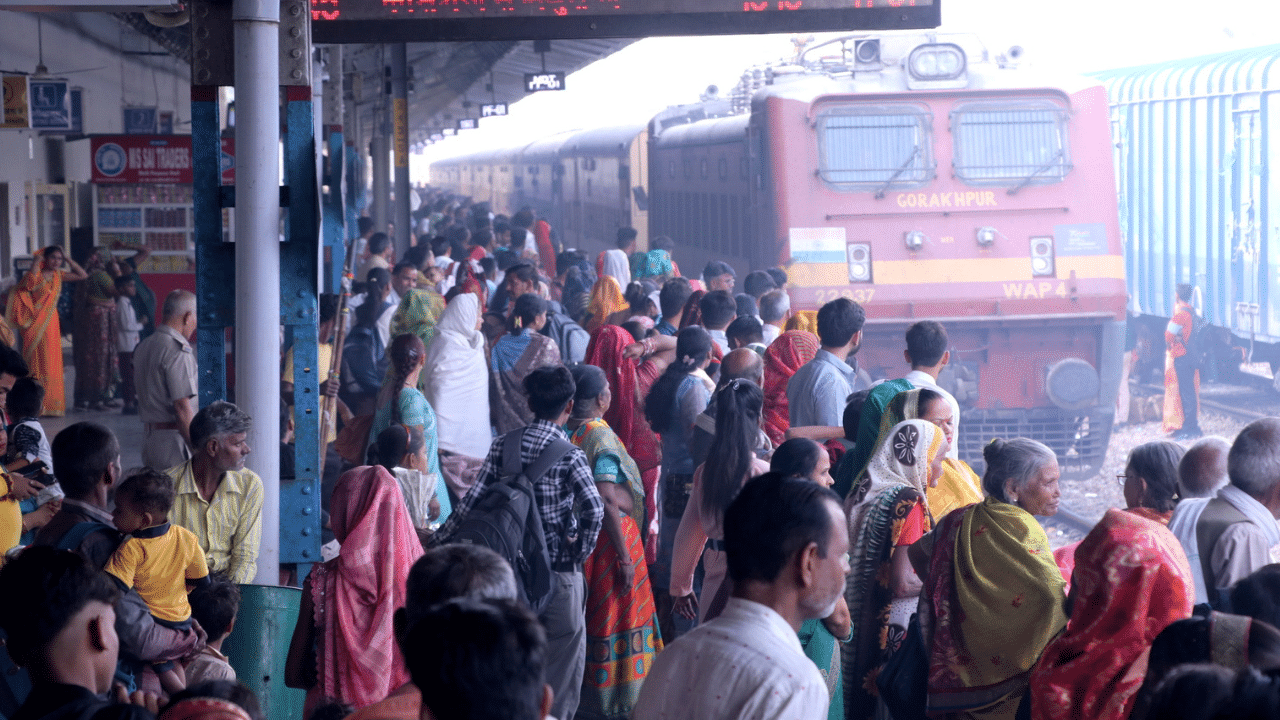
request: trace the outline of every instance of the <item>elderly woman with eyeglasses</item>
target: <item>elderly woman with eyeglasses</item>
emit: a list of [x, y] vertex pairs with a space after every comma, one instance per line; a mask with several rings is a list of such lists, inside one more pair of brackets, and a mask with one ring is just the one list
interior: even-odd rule
[[1177, 499], [1178, 467], [1185, 450], [1180, 444], [1167, 440], [1160, 440], [1139, 445], [1130, 452], [1124, 474], [1116, 476], [1122, 489], [1128, 511], [1167, 526], [1172, 515]]
[[[1186, 449], [1170, 440], [1160, 440], [1139, 445], [1130, 452], [1124, 473], [1116, 476], [1117, 482], [1122, 489], [1127, 511], [1165, 526], [1169, 525], [1178, 497], [1178, 467]], [[1067, 584], [1065, 590], [1070, 592], [1075, 565], [1075, 555], [1080, 542], [1075, 542], [1064, 546], [1054, 551], [1054, 557]]]
[[995, 439], [983, 449], [987, 466], [982, 480], [987, 499], [951, 513], [909, 550], [910, 562], [924, 581], [919, 604], [920, 631], [928, 661], [927, 705], [930, 718], [1014, 718], [1028, 688], [1028, 677], [1046, 646], [1066, 625], [1064, 582], [1051, 554], [1047, 537], [1035, 517], [1056, 515], [1060, 496], [1058, 462], [1052, 450], [1035, 440], [1017, 438], [1007, 441]]

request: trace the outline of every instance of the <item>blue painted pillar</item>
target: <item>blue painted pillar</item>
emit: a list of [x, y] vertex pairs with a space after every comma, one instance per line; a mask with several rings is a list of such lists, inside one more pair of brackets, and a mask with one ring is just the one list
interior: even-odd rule
[[280, 283], [281, 299], [281, 322], [292, 347], [294, 367], [295, 479], [282, 481], [280, 502], [281, 562], [307, 564], [318, 562], [320, 558], [320, 454], [323, 450], [318, 386], [328, 375], [329, 368], [318, 365], [318, 290], [320, 282], [320, 203], [316, 171], [316, 140], [314, 132], [312, 93], [310, 86], [286, 86], [285, 93], [284, 181], [289, 191], [285, 241], [281, 245]]
[[198, 406], [203, 407], [214, 401], [228, 397], [225, 336], [235, 319], [234, 266], [234, 243], [223, 242], [222, 208], [234, 206], [234, 186], [221, 187], [221, 138], [217, 86], [198, 85], [191, 88], [192, 116], [193, 201], [198, 322], [196, 343], [199, 383]]

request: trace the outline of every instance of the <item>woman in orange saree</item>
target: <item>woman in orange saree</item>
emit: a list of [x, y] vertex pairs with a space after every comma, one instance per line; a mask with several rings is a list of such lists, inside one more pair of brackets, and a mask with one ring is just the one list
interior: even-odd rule
[[594, 553], [586, 560], [583, 572], [587, 588], [585, 632], [587, 637], [587, 655], [577, 720], [625, 720], [630, 716], [655, 657], [663, 648], [640, 530], [646, 514], [641, 472], [620, 439], [603, 417], [608, 414], [612, 396], [606, 371], [592, 365], [579, 364], [572, 367], [576, 390], [568, 439], [585, 452], [607, 512]]
[[73, 282], [87, 279], [87, 273], [57, 246], [50, 246], [35, 253], [36, 263], [11, 291], [5, 317], [16, 327], [21, 339], [23, 357], [32, 375], [46, 388], [42, 415], [60, 416], [65, 414], [65, 394], [61, 342], [61, 327], [56, 309], [63, 282]]

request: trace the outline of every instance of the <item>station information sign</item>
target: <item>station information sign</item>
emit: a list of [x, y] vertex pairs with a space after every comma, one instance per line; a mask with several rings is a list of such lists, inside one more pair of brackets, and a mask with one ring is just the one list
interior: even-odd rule
[[312, 0], [314, 41], [328, 43], [404, 42], [443, 40], [499, 40], [687, 35], [934, 28], [941, 24], [940, 0]]
[[537, 73], [526, 73], [524, 77], [525, 93], [531, 93], [545, 91], [557, 91], [564, 90], [566, 74], [559, 71]]

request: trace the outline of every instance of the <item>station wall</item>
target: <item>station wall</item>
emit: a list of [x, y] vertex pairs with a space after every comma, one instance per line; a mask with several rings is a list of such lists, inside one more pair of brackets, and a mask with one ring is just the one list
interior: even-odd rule
[[87, 134], [121, 133], [124, 106], [155, 106], [159, 112], [174, 112], [174, 133], [187, 134], [190, 130], [190, 66], [107, 13], [23, 13], [0, 10], [0, 72], [33, 74], [40, 59], [40, 44], [43, 40], [43, 59], [51, 77], [66, 77], [73, 87], [83, 88], [83, 136], [52, 135], [30, 130], [0, 129], [0, 200], [5, 204], [0, 230], [0, 278], [13, 277], [13, 260], [37, 247], [33, 227], [33, 200], [27, 197], [33, 183], [65, 183], [72, 186], [69, 228], [91, 227], [90, 143]]

